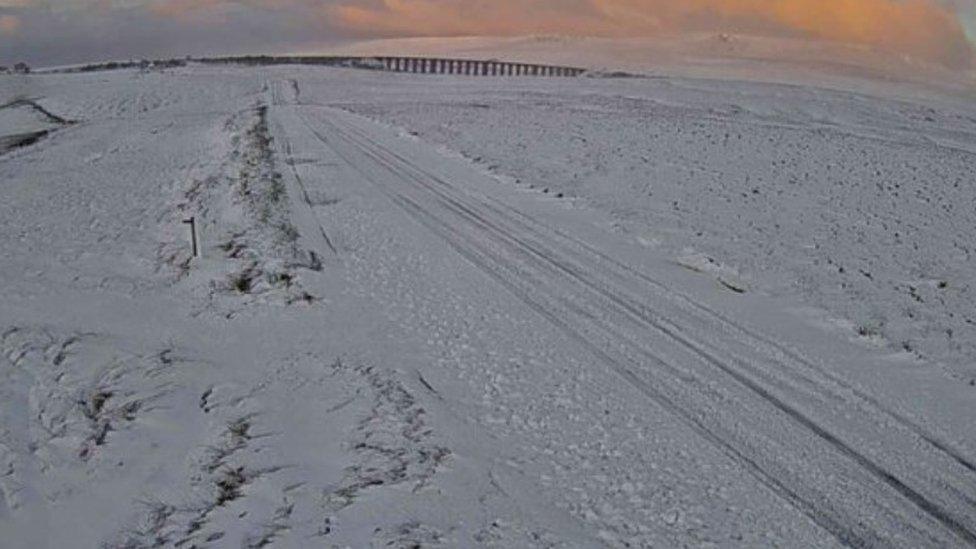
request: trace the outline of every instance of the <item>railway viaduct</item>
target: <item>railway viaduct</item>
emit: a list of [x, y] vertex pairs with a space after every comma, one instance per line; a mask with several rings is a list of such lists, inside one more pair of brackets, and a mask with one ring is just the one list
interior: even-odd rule
[[548, 65], [519, 63], [490, 60], [485, 61], [481, 60], [413, 57], [376, 57], [375, 60], [387, 71], [427, 74], [444, 74], [478, 76], [535, 76], [558, 77], [575, 77], [586, 71], [582, 68]]
[[584, 74], [585, 69], [574, 67], [489, 60], [456, 59], [448, 58], [386, 56], [363, 56], [359, 57], [341, 56], [238, 56], [206, 59], [198, 59], [199, 62], [215, 64], [282, 65], [292, 64], [319, 65], [421, 74], [440, 74], [478, 76], [524, 76], [547, 77], [575, 77]]

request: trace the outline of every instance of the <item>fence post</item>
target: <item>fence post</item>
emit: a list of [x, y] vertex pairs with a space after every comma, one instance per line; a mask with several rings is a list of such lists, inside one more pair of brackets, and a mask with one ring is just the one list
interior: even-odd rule
[[188, 224], [190, 227], [192, 247], [192, 253], [194, 258], [199, 257], [198, 239], [195, 220], [195, 216], [192, 216], [188, 219], [184, 219], [183, 222], [184, 224]]

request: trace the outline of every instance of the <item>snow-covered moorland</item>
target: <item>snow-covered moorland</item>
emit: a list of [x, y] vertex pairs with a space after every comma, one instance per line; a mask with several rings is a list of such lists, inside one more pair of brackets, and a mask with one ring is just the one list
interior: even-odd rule
[[[14, 547], [381, 547], [976, 546], [976, 432], [970, 415], [976, 400], [976, 276], [971, 238], [976, 232], [976, 106], [962, 97], [856, 93], [805, 86], [671, 77], [547, 79], [426, 76], [310, 67], [190, 67], [161, 70], [0, 77], [0, 545]], [[201, 257], [192, 257], [186, 218], [198, 223]]]
[[918, 357], [941, 362], [962, 381], [976, 380], [976, 251], [973, 240], [976, 219], [976, 109], [969, 105], [920, 104], [806, 87], [677, 79], [642, 80], [535, 86], [490, 86], [489, 93], [474, 93], [467, 87], [434, 93], [415, 89], [348, 105], [350, 110], [408, 129], [428, 141], [453, 149], [526, 187], [572, 199], [611, 214], [618, 231], [653, 248], [660, 248], [690, 269], [708, 271], [746, 291], [798, 295], [851, 323], [850, 330], [867, 339], [898, 347]]

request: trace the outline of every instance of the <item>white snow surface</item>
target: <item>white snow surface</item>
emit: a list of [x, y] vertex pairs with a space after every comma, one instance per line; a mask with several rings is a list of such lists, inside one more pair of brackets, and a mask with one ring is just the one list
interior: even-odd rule
[[467, 86], [431, 94], [425, 89], [398, 88], [388, 97], [344, 105], [351, 110], [407, 129], [425, 140], [454, 150], [527, 188], [567, 197], [608, 213], [616, 229], [628, 238], [667, 253], [693, 271], [721, 271], [760, 292], [804, 296], [808, 302], [852, 322], [863, 335], [879, 336], [921, 358], [938, 361], [967, 381], [976, 376], [976, 258], [972, 238], [976, 224], [976, 108], [876, 100], [859, 94], [777, 85], [673, 79], [615, 80], [612, 93], [601, 93], [604, 82], [545, 86], [501, 85], [475, 95]]
[[[306, 67], [250, 68], [192, 66], [173, 70], [0, 77], [0, 137], [48, 131], [35, 142], [0, 141], [0, 178], [0, 544], [4, 547], [976, 547], [976, 264], [976, 105], [940, 93], [911, 100], [810, 86], [688, 78], [463, 78]], [[192, 257], [186, 217], [196, 220], [202, 257]]]

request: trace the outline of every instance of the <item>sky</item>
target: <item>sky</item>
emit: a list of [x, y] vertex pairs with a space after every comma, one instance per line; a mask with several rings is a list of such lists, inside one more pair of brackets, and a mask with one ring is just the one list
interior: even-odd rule
[[333, 44], [353, 39], [384, 37], [546, 34], [635, 37], [686, 32], [726, 32], [809, 38], [859, 44], [956, 68], [976, 67], [976, 0], [0, 0], [0, 65], [23, 60], [39, 66], [97, 60], [239, 53], [272, 53]]

